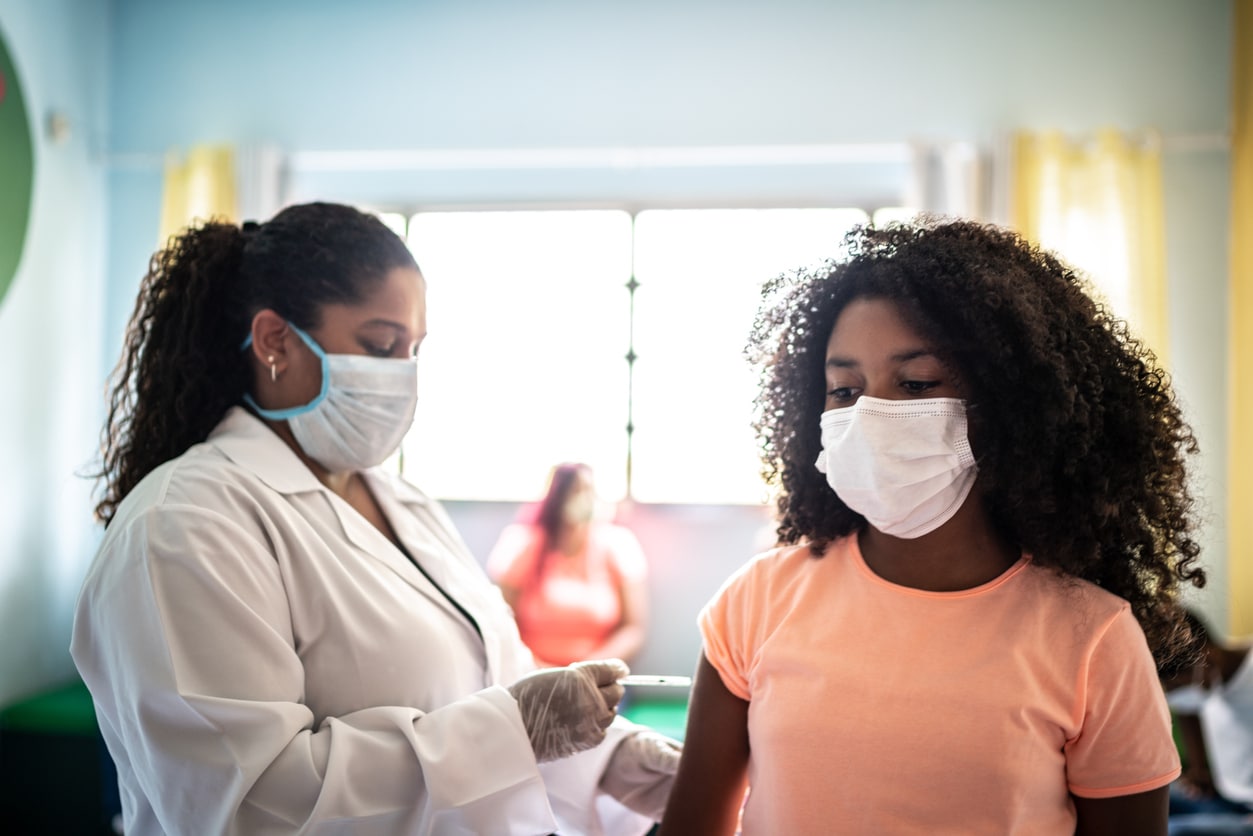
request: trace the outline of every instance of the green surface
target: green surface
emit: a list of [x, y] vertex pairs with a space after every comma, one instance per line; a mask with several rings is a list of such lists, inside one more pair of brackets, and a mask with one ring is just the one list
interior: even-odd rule
[[97, 726], [92, 699], [85, 685], [80, 682], [75, 682], [56, 689], [52, 689], [0, 709], [0, 736], [5, 732], [33, 732], [92, 735], [96, 732]]
[[683, 739], [686, 725], [687, 709], [687, 700], [661, 699], [635, 698], [620, 713], [633, 722], [648, 726], [663, 734], [679, 740]]
[[[93, 734], [97, 727], [93, 703], [89, 692], [82, 682], [74, 682], [42, 693], [0, 709], [0, 731], [57, 732], [71, 734]], [[622, 714], [630, 720], [650, 727], [664, 734], [681, 740], [685, 730], [687, 711], [687, 700], [668, 698], [637, 698], [622, 709]]]
[[26, 108], [16, 71], [2, 36], [0, 34], [0, 304], [15, 275], [20, 259], [28, 225], [33, 181], [33, 148]]

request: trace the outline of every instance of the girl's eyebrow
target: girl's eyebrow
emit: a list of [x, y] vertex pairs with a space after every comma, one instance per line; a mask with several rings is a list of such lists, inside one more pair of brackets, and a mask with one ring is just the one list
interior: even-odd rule
[[896, 354], [891, 359], [896, 362], [905, 362], [922, 357], [934, 357], [935, 355], [933, 351], [926, 349], [919, 348]]
[[[891, 356], [891, 361], [901, 363], [922, 357], [935, 357], [934, 351], [918, 348], [901, 352]], [[827, 359], [825, 364], [826, 368], [855, 368], [860, 365], [857, 361], [847, 358], [832, 356]]]

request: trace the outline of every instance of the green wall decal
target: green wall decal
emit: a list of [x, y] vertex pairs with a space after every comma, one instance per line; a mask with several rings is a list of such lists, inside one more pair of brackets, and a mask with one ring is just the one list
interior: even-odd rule
[[29, 219], [33, 178], [33, 148], [29, 123], [22, 93], [14, 66], [2, 36], [0, 36], [0, 303], [13, 280], [20, 259]]

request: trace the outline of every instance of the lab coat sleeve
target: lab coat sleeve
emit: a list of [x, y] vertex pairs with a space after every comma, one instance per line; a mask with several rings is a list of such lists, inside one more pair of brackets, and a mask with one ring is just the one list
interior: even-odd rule
[[302, 700], [304, 679], [281, 574], [265, 543], [222, 515], [199, 507], [161, 505], [125, 522], [89, 575], [79, 603], [72, 646], [73, 657], [104, 718], [110, 745], [145, 791], [165, 832], [243, 834], [334, 832], [536, 834], [558, 829], [516, 703], [503, 687], [492, 687], [426, 713], [407, 706], [376, 706], [318, 722]]
[[560, 825], [559, 832], [592, 836], [639, 836], [648, 832], [655, 822], [648, 818], [632, 811], [599, 789], [599, 782], [617, 745], [626, 737], [644, 728], [619, 715], [607, 731], [606, 740], [597, 747], [561, 760], [544, 763], [540, 767], [548, 788], [551, 804]]

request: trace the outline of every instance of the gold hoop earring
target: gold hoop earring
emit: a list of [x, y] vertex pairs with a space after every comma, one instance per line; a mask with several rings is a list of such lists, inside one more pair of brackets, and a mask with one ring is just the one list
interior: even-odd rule
[[276, 383], [277, 377], [277, 371], [273, 355], [267, 356], [267, 361], [269, 364], [271, 381]]

